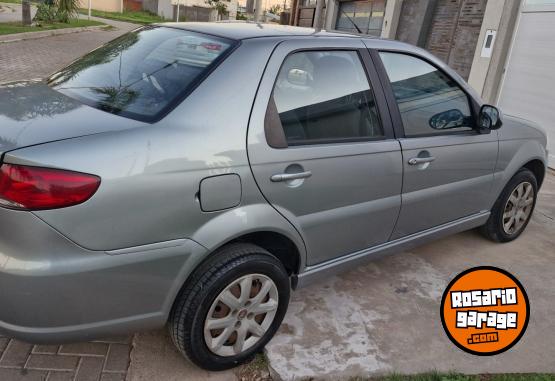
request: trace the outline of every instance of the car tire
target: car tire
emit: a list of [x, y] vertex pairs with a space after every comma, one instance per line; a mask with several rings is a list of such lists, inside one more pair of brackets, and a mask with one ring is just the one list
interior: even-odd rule
[[514, 175], [505, 187], [496, 201], [491, 211], [491, 214], [487, 222], [480, 229], [483, 235], [492, 240], [498, 242], [508, 242], [517, 238], [525, 229], [531, 218], [536, 202], [538, 188], [536, 176], [528, 169], [522, 168]]
[[289, 277], [283, 265], [278, 259], [262, 248], [249, 243], [235, 243], [223, 247], [195, 270], [186, 283], [177, 298], [169, 318], [169, 329], [173, 342], [182, 354], [194, 364], [207, 370], [217, 371], [231, 368], [249, 360], [265, 346], [279, 328], [287, 309], [290, 293], [290, 282]]

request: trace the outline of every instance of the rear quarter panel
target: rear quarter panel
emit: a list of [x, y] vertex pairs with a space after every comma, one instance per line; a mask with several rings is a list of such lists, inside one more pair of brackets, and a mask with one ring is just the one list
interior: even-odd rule
[[[191, 238], [211, 250], [242, 233], [264, 229], [286, 234], [302, 249], [302, 241], [293, 227], [267, 203], [260, 193], [252, 177], [246, 151], [247, 127], [253, 100], [263, 71], [276, 42], [256, 39], [244, 42], [182, 103], [158, 123], [124, 131], [115, 131], [24, 148], [6, 154], [6, 162], [61, 168], [99, 175], [102, 180], [100, 188], [92, 198], [83, 204], [68, 208], [33, 212], [39, 217], [74, 242], [87, 249], [108, 251], [182, 238]], [[202, 212], [198, 198], [199, 184], [203, 178], [235, 172], [241, 179], [241, 202], [236, 208], [213, 212]]]

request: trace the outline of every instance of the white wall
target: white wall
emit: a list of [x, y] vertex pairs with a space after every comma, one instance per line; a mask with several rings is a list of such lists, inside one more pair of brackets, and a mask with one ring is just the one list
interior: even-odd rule
[[[238, 0], [232, 0], [228, 1], [224, 0], [225, 5], [226, 4], [230, 19], [236, 19], [238, 3]], [[208, 8], [210, 7], [205, 0], [180, 0], [181, 6], [187, 6], [191, 7], [191, 6]], [[165, 3], [173, 5], [177, 5], [177, 0], [159, 0], [159, 10], [160, 8], [160, 3], [164, 2]], [[172, 12], [173, 15], [173, 9]]]
[[549, 165], [555, 168], [555, 91], [555, 33], [555, 4], [550, 11], [529, 12], [524, 11], [521, 15], [516, 33], [499, 99], [499, 106], [504, 113], [531, 120], [541, 125], [546, 131], [548, 135]]

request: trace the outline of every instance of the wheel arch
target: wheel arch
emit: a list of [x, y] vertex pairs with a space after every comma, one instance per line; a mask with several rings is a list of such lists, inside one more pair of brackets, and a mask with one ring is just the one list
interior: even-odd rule
[[540, 188], [543, 182], [545, 176], [546, 168], [545, 163], [538, 159], [533, 159], [522, 166], [521, 168], [525, 168], [530, 170], [535, 176], [537, 180], [538, 189]]
[[297, 281], [297, 275], [301, 270], [304, 263], [302, 259], [302, 251], [297, 246], [293, 240], [284, 234], [278, 232], [266, 230], [261, 230], [246, 233], [230, 239], [222, 243], [217, 247], [211, 250], [188, 271], [186, 276], [178, 282], [181, 283], [175, 288], [176, 292], [170, 296], [166, 311], [166, 320], [174, 308], [182, 291], [186, 286], [194, 272], [201, 268], [203, 264], [217, 255], [221, 248], [236, 243], [250, 243], [258, 246], [266, 250], [277, 258], [284, 266], [291, 280], [291, 288], [295, 290]]
[[516, 173], [523, 168], [531, 170], [537, 178], [539, 187], [544, 179], [547, 165], [547, 161], [545, 148], [538, 139], [513, 139], [511, 140], [500, 140], [498, 160], [494, 175], [494, 181], [491, 194], [490, 204], [491, 208], [503, 190]]
[[[268, 204], [261, 203], [243, 206], [226, 211], [214, 217], [196, 231], [191, 238], [205, 247], [209, 253], [206, 258], [210, 257], [220, 248], [232, 242], [249, 242], [257, 245], [267, 250], [283, 262], [285, 267], [291, 271], [291, 275], [298, 274], [304, 268], [306, 261], [306, 249], [304, 241], [295, 227], [284, 217]], [[287, 251], [293, 251], [294, 260], [287, 255]]]

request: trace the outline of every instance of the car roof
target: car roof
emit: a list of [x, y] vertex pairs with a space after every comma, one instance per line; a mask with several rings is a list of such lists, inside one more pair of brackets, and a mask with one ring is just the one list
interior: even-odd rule
[[175, 22], [155, 24], [157, 25], [183, 29], [238, 40], [263, 37], [298, 36], [348, 37], [351, 38], [356, 37], [360, 38], [362, 36], [345, 32], [339, 32], [317, 31], [312, 28], [299, 27], [283, 25], [263, 23], [259, 23], [248, 21], [221, 21], [217, 22]]

